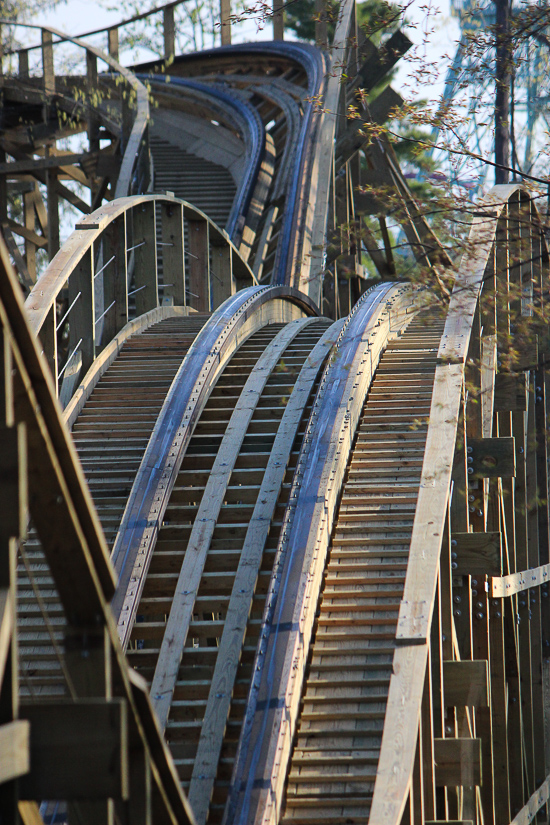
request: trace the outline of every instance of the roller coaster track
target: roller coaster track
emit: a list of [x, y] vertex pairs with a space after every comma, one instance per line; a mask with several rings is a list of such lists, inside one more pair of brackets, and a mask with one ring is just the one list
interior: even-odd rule
[[[410, 196], [390, 148], [381, 142], [365, 150], [358, 132], [335, 122], [360, 85], [373, 86], [408, 46], [399, 32], [385, 52], [354, 41], [353, 5], [344, 3], [331, 50], [291, 43], [231, 45], [169, 61], [139, 66], [132, 72], [79, 38], [70, 41], [86, 54], [87, 76], [61, 78], [52, 72], [53, 29], [42, 32], [43, 74], [5, 77], [3, 147], [14, 158], [0, 170], [7, 183], [31, 175], [65, 198], [63, 176], [87, 178], [91, 204], [59, 251], [36, 182], [28, 190], [32, 224], [2, 217], [8, 245], [0, 244], [0, 320], [3, 336], [0, 472], [0, 823], [151, 823], [440, 825], [522, 825], [547, 818], [550, 789], [550, 659], [547, 392], [549, 258], [544, 228], [528, 190], [514, 185], [497, 187], [478, 206], [462, 257], [452, 264]], [[422, 287], [390, 280], [365, 289], [361, 247], [351, 230], [364, 204], [357, 151], [366, 151], [369, 171], [388, 175], [406, 207], [405, 233], [434, 278]], [[63, 156], [50, 139], [60, 111], [70, 112], [68, 130], [87, 129], [91, 151]], [[31, 260], [39, 245], [49, 244], [52, 260], [36, 283]], [[382, 119], [397, 97], [388, 87], [370, 107], [370, 117]], [[455, 279], [450, 298], [432, 287], [443, 268]], [[366, 246], [382, 273], [391, 263], [367, 238]], [[27, 249], [14, 249], [12, 232], [21, 232]], [[340, 225], [339, 249], [333, 254], [334, 226]], [[86, 97], [95, 83], [107, 96]], [[97, 59], [110, 68], [98, 76]]]

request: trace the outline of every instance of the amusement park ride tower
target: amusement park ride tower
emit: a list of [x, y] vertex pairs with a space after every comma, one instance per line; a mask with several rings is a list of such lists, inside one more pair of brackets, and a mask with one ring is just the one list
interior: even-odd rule
[[[493, 167], [472, 156], [493, 157], [495, 150], [495, 104], [498, 64], [495, 45], [495, 33], [497, 29], [497, 3], [471, 0], [451, 0], [451, 12], [460, 22], [460, 37], [446, 78], [444, 91], [440, 103], [440, 113], [452, 111], [459, 116], [460, 123], [451, 130], [439, 126], [434, 129], [434, 142], [460, 151], [453, 154], [440, 153], [441, 163], [451, 184], [475, 196], [493, 183]], [[509, 144], [509, 179], [520, 181], [523, 175], [546, 177], [547, 167], [550, 39], [548, 33], [548, 9], [545, 3], [530, 4], [514, 0], [505, 11], [508, 47], [506, 71], [506, 107], [508, 111], [503, 121]], [[461, 149], [466, 149], [467, 154], [460, 154]]]

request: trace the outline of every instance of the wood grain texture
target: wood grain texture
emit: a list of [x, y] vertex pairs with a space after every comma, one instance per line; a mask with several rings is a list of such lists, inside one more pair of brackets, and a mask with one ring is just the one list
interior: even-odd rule
[[[193, 612], [194, 605], [208, 550], [229, 480], [250, 420], [262, 391], [277, 362], [293, 339], [311, 320], [306, 318], [293, 321], [282, 329], [261, 356], [251, 373], [231, 417], [215, 459], [197, 515], [194, 522], [176, 587], [151, 687], [151, 693], [161, 728], [166, 726], [179, 666]], [[208, 809], [201, 811], [205, 820]]]

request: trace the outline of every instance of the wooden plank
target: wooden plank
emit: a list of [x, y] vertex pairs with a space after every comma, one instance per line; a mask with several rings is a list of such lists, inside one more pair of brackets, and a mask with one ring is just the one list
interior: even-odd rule
[[516, 469], [515, 452], [515, 441], [513, 437], [468, 439], [468, 471], [472, 478], [510, 478], [515, 476]]
[[162, 729], [166, 727], [179, 666], [193, 613], [194, 604], [206, 560], [206, 556], [231, 475], [250, 421], [265, 385], [277, 363], [288, 346], [312, 319], [297, 319], [282, 328], [259, 358], [244, 386], [226, 429], [215, 459], [190, 535], [175, 591], [160, 650], [151, 689], [155, 711]]
[[[128, 323], [128, 290], [126, 213], [124, 213], [108, 225], [104, 233], [103, 248], [103, 273], [94, 273], [98, 287], [103, 280], [104, 316], [102, 320], [96, 319], [97, 328], [96, 333], [100, 344], [104, 346]], [[102, 324], [101, 339], [99, 336], [100, 324]]]
[[447, 739], [435, 738], [434, 743], [434, 757], [436, 765], [435, 777], [437, 786], [457, 786], [466, 787], [479, 786], [481, 782], [481, 740], [472, 738], [453, 738]]
[[114, 27], [109, 29], [108, 30], [108, 53], [114, 60], [119, 61], [119, 34], [118, 27]]
[[489, 700], [488, 662], [484, 660], [478, 660], [450, 661], [443, 661], [444, 699], [444, 704], [448, 707], [489, 707]]
[[232, 263], [233, 253], [230, 245], [219, 246], [213, 245], [211, 252], [211, 286], [212, 304], [213, 308], [217, 308], [227, 298], [234, 294], [235, 290], [235, 284], [232, 269]]
[[510, 825], [529, 825], [535, 818], [537, 814], [548, 802], [550, 798], [550, 774], [544, 782], [530, 797], [527, 803], [516, 815], [512, 820]]
[[[134, 258], [134, 282], [136, 309], [136, 315], [144, 314], [158, 306], [157, 257], [156, 220], [155, 202], [147, 202], [136, 206], [132, 211]], [[176, 282], [179, 273], [174, 273]], [[177, 293], [181, 294], [181, 285]], [[118, 332], [121, 327], [117, 327]]]
[[175, 54], [175, 30], [174, 5], [166, 5], [163, 9], [163, 25], [164, 47], [164, 57], [165, 63], [169, 65], [173, 62]]
[[513, 595], [531, 588], [546, 584], [550, 581], [550, 564], [545, 564], [533, 569], [526, 570], [500, 577], [494, 576], [490, 580], [491, 598], [501, 598]]
[[165, 305], [172, 303], [177, 306], [186, 306], [185, 281], [184, 234], [183, 223], [183, 204], [177, 202], [171, 203], [164, 202], [161, 206], [163, 279], [164, 284], [163, 301]]
[[295, 383], [277, 432], [243, 545], [228, 607], [204, 716], [188, 797], [199, 825], [205, 822], [215, 779], [243, 643], [249, 614], [266, 541], [296, 435], [312, 386], [343, 325], [342, 320], [334, 324], [325, 332], [308, 357]]
[[188, 252], [189, 256], [188, 265], [188, 275], [189, 305], [201, 312], [210, 311], [210, 267], [209, 244], [209, 224], [203, 220], [188, 220]]
[[284, 40], [284, 28], [283, 5], [282, 0], [273, 0], [273, 12], [272, 16], [273, 26], [273, 40]]
[[449, 365], [445, 368], [439, 365], [436, 369], [422, 473], [412, 534], [406, 583], [397, 627], [396, 640], [401, 643], [424, 643], [429, 635], [431, 612], [435, 591], [440, 549], [444, 528], [460, 406], [463, 372], [461, 365]]
[[41, 29], [42, 51], [43, 86], [46, 95], [55, 94], [56, 89], [54, 64], [52, 31]]
[[20, 798], [40, 800], [47, 798], [71, 800], [86, 799], [128, 799], [127, 705], [125, 699], [80, 699], [76, 701], [54, 701], [46, 703], [32, 703], [22, 707], [21, 714], [30, 724], [30, 745], [32, 772], [20, 781]]
[[231, 0], [220, 0], [220, 6], [221, 44], [222, 46], [231, 45]]
[[13, 640], [13, 635], [15, 616], [15, 606], [13, 602], [13, 590], [4, 587], [0, 589], [0, 685], [2, 685]]
[[26, 529], [28, 513], [27, 472], [27, 447], [25, 425], [19, 424], [18, 426], [4, 427], [0, 426], [0, 516], [2, 524], [1, 529], [2, 535], [8, 538], [24, 538], [26, 534]]
[[374, 88], [393, 67], [397, 62], [412, 46], [410, 39], [399, 29], [390, 36], [380, 49], [376, 49], [361, 65], [356, 75], [348, 84], [347, 89], [353, 89], [360, 88], [369, 91]]
[[43, 819], [42, 819], [38, 805], [35, 801], [19, 801], [18, 805], [18, 809], [23, 825], [44, 825]]
[[497, 373], [495, 377], [495, 386], [494, 405], [495, 411], [525, 411], [527, 407], [526, 382], [526, 376], [523, 374], [518, 375], [505, 373]]
[[495, 385], [497, 361], [496, 340], [496, 335], [490, 335], [482, 338], [481, 345], [481, 367], [480, 371], [481, 397], [481, 435], [484, 437], [492, 437], [492, 432], [493, 417], [495, 402]]
[[303, 236], [306, 240], [299, 254], [293, 251], [297, 268], [295, 283], [319, 305], [322, 292], [322, 278], [326, 241], [328, 207], [333, 166], [334, 144], [337, 118], [333, 114], [339, 111], [339, 103], [342, 86], [342, 76], [346, 61], [348, 46], [348, 39], [355, 8], [353, 0], [347, 0], [340, 6], [331, 52], [331, 63], [321, 112], [316, 116], [318, 120], [317, 132], [311, 158], [312, 164], [308, 203], [303, 230]]
[[9, 723], [0, 725], [0, 785], [28, 774], [31, 764], [29, 742], [30, 726], [27, 720], [18, 719]]
[[452, 554], [456, 553], [456, 557], [452, 556], [457, 566], [453, 570], [455, 575], [493, 575], [501, 573], [501, 533], [463, 533], [453, 532], [451, 540]]

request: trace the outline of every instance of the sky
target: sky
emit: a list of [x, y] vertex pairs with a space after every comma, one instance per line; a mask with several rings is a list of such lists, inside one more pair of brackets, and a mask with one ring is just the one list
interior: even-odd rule
[[[456, 20], [450, 16], [449, 0], [414, 0], [407, 6], [406, 17], [410, 24], [406, 32], [415, 45], [407, 57], [400, 62], [397, 78], [393, 84], [404, 96], [411, 99], [418, 97], [434, 100], [441, 94], [449, 58], [454, 52], [459, 32]], [[33, 17], [33, 23], [54, 26], [74, 36], [89, 30], [119, 22], [122, 16], [117, 12], [109, 11], [97, 3], [86, 0], [68, 0], [55, 8]], [[250, 22], [234, 36], [235, 41], [271, 39], [270, 25], [258, 32], [254, 23]], [[94, 38], [94, 45], [105, 47], [101, 40]], [[143, 60], [149, 59], [151, 53], [143, 52]], [[424, 79], [423, 83], [417, 82], [419, 73]]]

